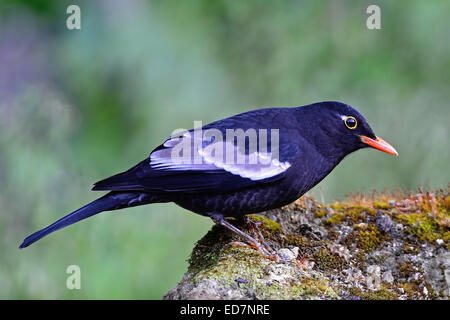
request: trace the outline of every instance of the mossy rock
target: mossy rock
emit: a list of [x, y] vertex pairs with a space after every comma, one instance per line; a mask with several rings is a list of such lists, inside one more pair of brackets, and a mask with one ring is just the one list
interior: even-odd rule
[[[450, 199], [447, 191], [440, 191], [405, 195], [399, 192], [378, 194], [372, 196], [353, 194], [343, 201], [327, 205], [319, 203], [312, 197], [306, 196], [285, 207], [256, 215], [250, 215], [251, 219], [262, 222], [260, 228], [267, 241], [283, 258], [276, 262], [265, 258], [253, 249], [228, 246], [232, 241], [241, 241], [236, 235], [216, 224], [197, 244], [189, 259], [189, 268], [180, 283], [165, 295], [165, 299], [378, 299], [450, 299]], [[245, 232], [249, 232], [246, 225], [236, 220], [229, 221]]]

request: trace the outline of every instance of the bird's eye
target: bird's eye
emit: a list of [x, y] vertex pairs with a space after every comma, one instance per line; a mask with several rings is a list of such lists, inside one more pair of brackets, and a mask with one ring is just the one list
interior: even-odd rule
[[354, 117], [350, 116], [348, 116], [344, 118], [344, 122], [347, 128], [352, 130], [356, 129], [357, 125], [357, 121]]

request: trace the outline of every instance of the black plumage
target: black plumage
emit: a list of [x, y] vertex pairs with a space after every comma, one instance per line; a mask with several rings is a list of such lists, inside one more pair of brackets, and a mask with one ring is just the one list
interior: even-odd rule
[[[370, 146], [395, 155], [395, 149], [382, 139], [378, 138], [360, 113], [348, 105], [342, 103], [330, 101], [292, 108], [269, 108], [250, 111], [208, 124], [201, 128], [201, 133], [210, 132], [217, 134], [213, 137], [203, 135], [197, 136], [194, 129], [170, 137], [153, 151], [150, 156], [129, 170], [95, 183], [93, 190], [111, 191], [109, 193], [26, 238], [20, 247], [26, 247], [50, 233], [100, 212], [159, 202], [174, 202], [180, 206], [201, 215], [208, 216], [228, 228], [234, 228], [223, 218], [230, 217], [237, 217], [283, 206], [294, 201], [322, 180], [348, 153]], [[237, 138], [226, 140], [227, 130], [242, 129], [241, 133], [253, 131], [267, 133], [259, 137], [253, 147], [248, 136], [242, 147]], [[233, 150], [233, 157], [243, 156], [245, 161], [238, 163], [235, 158], [228, 162], [222, 157], [217, 155], [220, 150]], [[190, 147], [180, 153], [186, 161], [174, 160], [174, 150], [183, 144]], [[251, 237], [239, 234], [253, 245], [257, 241]], [[258, 163], [251, 163], [249, 159], [255, 156]], [[208, 148], [216, 148], [214, 153], [207, 153]], [[259, 148], [267, 141], [267, 150]]]

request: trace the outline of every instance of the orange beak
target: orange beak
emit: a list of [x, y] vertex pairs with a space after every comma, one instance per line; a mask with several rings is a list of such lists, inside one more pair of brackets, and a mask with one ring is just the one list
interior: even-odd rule
[[398, 156], [398, 153], [394, 147], [384, 140], [382, 138], [378, 137], [375, 139], [373, 139], [363, 135], [360, 135], [362, 142], [374, 148], [387, 153]]

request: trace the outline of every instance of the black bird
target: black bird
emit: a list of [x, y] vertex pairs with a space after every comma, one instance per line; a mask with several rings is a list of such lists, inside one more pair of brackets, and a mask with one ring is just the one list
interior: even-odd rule
[[110, 192], [26, 238], [19, 248], [26, 247], [50, 233], [101, 212], [154, 203], [171, 202], [196, 213], [211, 218], [217, 223], [239, 234], [248, 245], [260, 251], [263, 255], [272, 256], [273, 252], [265, 243], [257, 229], [255, 238], [241, 231], [224, 218], [230, 217], [241, 218], [246, 215], [280, 207], [293, 202], [318, 183], [347, 155], [361, 148], [372, 147], [397, 156], [396, 150], [388, 143], [376, 136], [362, 115], [349, 105], [340, 102], [328, 101], [300, 107], [286, 108], [269, 108], [250, 111], [170, 136], [166, 141], [151, 152], [150, 156], [127, 171], [95, 183], [92, 189]]

